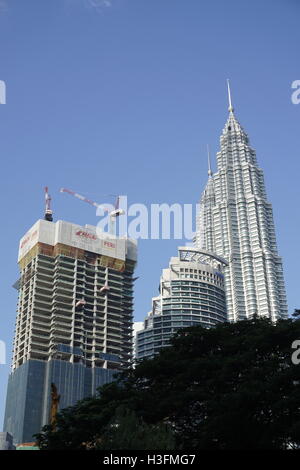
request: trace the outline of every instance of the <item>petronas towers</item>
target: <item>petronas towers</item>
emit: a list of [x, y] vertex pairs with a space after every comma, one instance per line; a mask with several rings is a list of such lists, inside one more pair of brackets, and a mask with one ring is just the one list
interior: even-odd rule
[[213, 174], [209, 166], [209, 176], [207, 184], [200, 201], [200, 208], [197, 218], [197, 227], [195, 239], [195, 246], [221, 256], [227, 260], [228, 264], [225, 271], [225, 285], [228, 321], [236, 321], [249, 318], [254, 315], [269, 317], [274, 321], [288, 316], [282, 265], [282, 261], [277, 251], [275, 228], [273, 218], [272, 206], [268, 201], [266, 193], [263, 172], [258, 166], [255, 151], [250, 145], [248, 136], [236, 118], [231, 101], [230, 89], [228, 84], [229, 106], [229, 115], [220, 139], [220, 150], [217, 154], [217, 172]]

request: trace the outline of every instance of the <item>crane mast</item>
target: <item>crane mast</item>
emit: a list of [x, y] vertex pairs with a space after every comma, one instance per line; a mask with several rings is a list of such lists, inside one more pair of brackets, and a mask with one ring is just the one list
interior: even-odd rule
[[47, 186], [44, 188], [45, 196], [45, 210], [44, 219], [51, 222], [53, 221], [53, 212], [51, 208], [51, 196], [50, 196], [48, 191], [48, 187]]
[[104, 207], [103, 206], [103, 205], [95, 202], [76, 192], [66, 188], [62, 188], [61, 187], [60, 192], [67, 193], [80, 200], [89, 204], [97, 208], [102, 208], [104, 211], [109, 213], [109, 234], [112, 235], [116, 235], [116, 218], [120, 216], [121, 215], [125, 214], [124, 210], [120, 209], [119, 206], [119, 196], [116, 196], [116, 201], [114, 205], [114, 209], [113, 211], [109, 211], [109, 209]]

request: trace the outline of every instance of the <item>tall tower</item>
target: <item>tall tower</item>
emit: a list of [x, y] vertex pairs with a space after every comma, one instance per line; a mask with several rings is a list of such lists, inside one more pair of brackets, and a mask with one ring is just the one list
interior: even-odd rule
[[136, 242], [130, 239], [112, 238], [106, 234], [99, 236], [95, 227], [88, 225], [83, 227], [64, 221], [52, 222], [48, 219], [37, 221], [21, 240], [19, 250], [19, 264], [21, 277], [18, 283], [19, 297], [14, 344], [12, 372], [9, 378], [4, 425], [4, 430], [12, 434], [15, 443], [31, 442], [33, 434], [38, 433], [44, 425], [49, 423], [51, 400], [51, 383], [55, 384], [60, 396], [60, 409], [65, 408], [84, 398], [95, 394], [97, 387], [113, 380], [116, 371], [128, 367], [132, 359], [133, 287], [133, 273], [136, 261]]
[[235, 321], [249, 318], [255, 314], [268, 317], [274, 321], [288, 316], [286, 297], [281, 257], [278, 256], [272, 209], [272, 205], [268, 202], [265, 187], [263, 172], [258, 166], [255, 152], [251, 146], [247, 135], [235, 116], [228, 81], [229, 115], [220, 139], [220, 150], [217, 154], [217, 172], [213, 175], [209, 170], [209, 179], [200, 201], [200, 207], [197, 219], [197, 228], [195, 240], [195, 247], [209, 250], [226, 259], [229, 263], [225, 270], [225, 284], [228, 320]]

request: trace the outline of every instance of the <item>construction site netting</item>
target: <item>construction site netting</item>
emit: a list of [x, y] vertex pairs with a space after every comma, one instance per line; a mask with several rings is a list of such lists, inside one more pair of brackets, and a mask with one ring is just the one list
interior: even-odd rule
[[19, 266], [21, 271], [23, 271], [33, 258], [34, 258], [38, 255], [43, 255], [51, 257], [64, 256], [76, 259], [84, 260], [89, 264], [95, 265], [97, 264], [103, 267], [108, 267], [114, 270], [121, 272], [125, 270], [125, 261], [115, 258], [110, 257], [105, 255], [101, 255], [78, 248], [58, 243], [54, 246], [39, 242], [34, 246], [30, 250], [19, 262]]

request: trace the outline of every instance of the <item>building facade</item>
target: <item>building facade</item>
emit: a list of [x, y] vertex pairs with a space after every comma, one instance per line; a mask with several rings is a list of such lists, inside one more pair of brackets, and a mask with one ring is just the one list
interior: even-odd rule
[[51, 400], [51, 383], [55, 384], [60, 396], [60, 409], [70, 406], [80, 399], [95, 394], [96, 388], [113, 379], [117, 370], [128, 367], [132, 360], [133, 288], [133, 273], [136, 261], [136, 241], [112, 237], [105, 234], [99, 237], [94, 226], [83, 227], [63, 221], [52, 222], [40, 219], [20, 241], [19, 262], [21, 277], [16, 286], [19, 290], [18, 311], [16, 323], [12, 368], [8, 385], [4, 429], [13, 435], [15, 443], [32, 442], [34, 434], [40, 431], [42, 426], [49, 423]]
[[137, 335], [138, 331], [140, 331], [144, 329], [144, 322], [142, 321], [138, 321], [140, 322], [134, 322], [133, 329], [133, 357], [136, 358], [137, 354]]
[[137, 331], [136, 340], [136, 360], [152, 357], [164, 347], [168, 346], [170, 339], [179, 329], [195, 325], [199, 325], [208, 328], [226, 320], [226, 305], [224, 287], [224, 278], [223, 271], [227, 264], [225, 260], [204, 250], [199, 250], [192, 247], [178, 247], [178, 257], [172, 257], [169, 264], [169, 268], [164, 269], [160, 281], [159, 296], [152, 299], [152, 309], [145, 320], [143, 330]]
[[9, 433], [5, 432], [0, 432], [0, 450], [16, 450], [15, 446], [13, 444], [13, 438]]
[[232, 105], [229, 89], [229, 116], [224, 128], [220, 141], [220, 150], [217, 154], [217, 171], [214, 175], [209, 170], [209, 179], [200, 201], [200, 208], [197, 219], [197, 231], [195, 239], [195, 246], [200, 249], [209, 250], [226, 259], [229, 263], [225, 270], [225, 285], [228, 320], [235, 321], [250, 318], [254, 315], [268, 317], [274, 321], [280, 318], [287, 318], [288, 314], [282, 264], [282, 260], [278, 254], [272, 208], [267, 198], [263, 172], [258, 166], [255, 151], [250, 145], [248, 136], [236, 118]]

